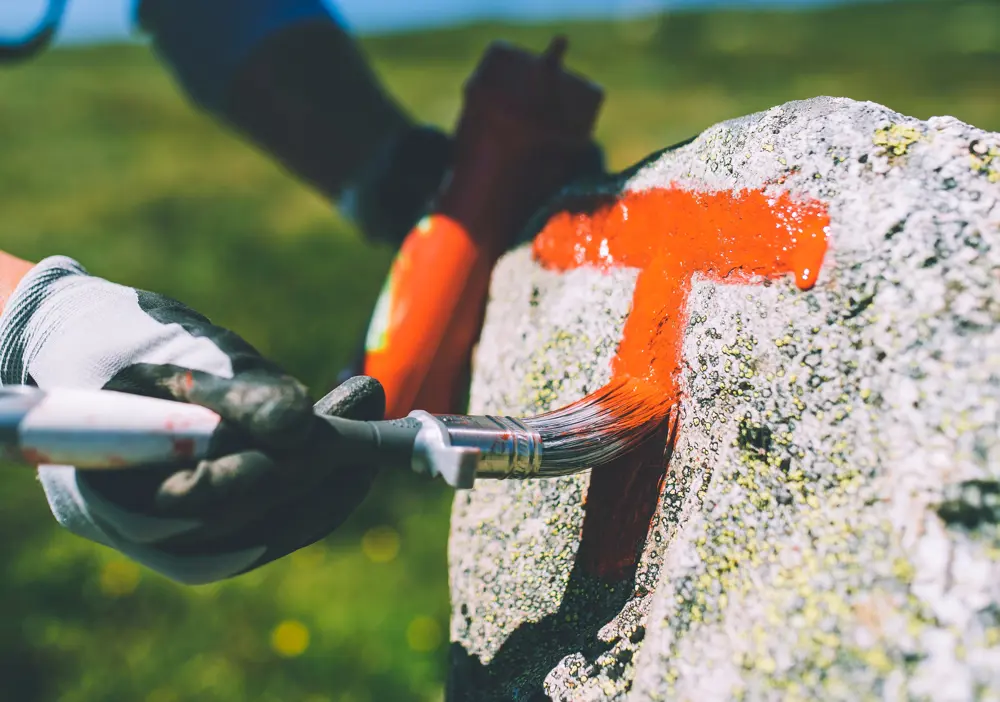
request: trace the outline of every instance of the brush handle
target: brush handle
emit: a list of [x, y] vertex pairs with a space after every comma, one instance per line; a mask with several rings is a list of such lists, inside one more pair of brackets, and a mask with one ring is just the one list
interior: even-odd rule
[[323, 416], [324, 420], [335, 430], [342, 442], [341, 452], [337, 457], [338, 462], [349, 465], [375, 465], [386, 468], [413, 468], [413, 461], [417, 440], [422, 426], [419, 421], [409, 418], [381, 421], [358, 421], [332, 416]]
[[0, 445], [8, 459], [33, 465], [47, 464], [72, 465], [84, 469], [116, 468], [140, 465], [177, 463], [195, 461], [207, 457], [221, 420], [215, 412], [199, 406], [116, 392], [67, 389], [44, 391], [29, 386], [7, 386], [0, 389]]
[[[49, 464], [74, 466], [80, 469], [105, 469], [189, 463], [252, 448], [240, 434], [224, 424], [218, 414], [202, 406], [104, 390], [55, 389], [48, 391], [26, 386], [0, 387], [0, 448], [8, 459], [33, 465]], [[342, 440], [337, 462], [343, 464], [373, 463], [388, 467], [411, 467], [414, 446], [421, 424], [413, 419], [383, 422], [363, 422], [334, 417], [323, 417]]]

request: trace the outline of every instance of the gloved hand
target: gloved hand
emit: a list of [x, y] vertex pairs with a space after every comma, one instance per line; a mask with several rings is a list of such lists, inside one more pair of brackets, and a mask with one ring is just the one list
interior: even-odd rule
[[[107, 545], [181, 582], [207, 582], [244, 572], [318, 540], [340, 524], [365, 496], [375, 473], [372, 466], [337, 465], [327, 424], [316, 417], [305, 387], [258, 354], [248, 343], [173, 299], [119, 285], [88, 275], [74, 260], [54, 256], [39, 263], [21, 281], [0, 316], [0, 382], [53, 387], [103, 388], [199, 404], [210, 408], [244, 433], [251, 450], [190, 466], [85, 473], [66, 466], [40, 468], [40, 476], [56, 519], [75, 533]], [[357, 419], [382, 419], [385, 395], [374, 379], [356, 377], [323, 399], [316, 410]]]
[[342, 194], [338, 202], [342, 211], [355, 222], [369, 239], [398, 246], [423, 216], [427, 213], [433, 199], [437, 194], [451, 165], [453, 144], [451, 138], [442, 131], [426, 126], [413, 126], [405, 129], [385, 142], [358, 177]]

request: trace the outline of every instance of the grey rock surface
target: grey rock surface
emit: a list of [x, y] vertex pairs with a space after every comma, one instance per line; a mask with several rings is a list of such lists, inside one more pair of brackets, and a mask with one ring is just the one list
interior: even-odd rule
[[[829, 249], [817, 286], [803, 293], [787, 278], [765, 287], [695, 282], [689, 302], [679, 437], [635, 574], [620, 582], [604, 582], [582, 573], [577, 560], [590, 474], [530, 483], [483, 483], [455, 500], [450, 547], [453, 661], [450, 697], [455, 700], [999, 699], [1000, 686], [1000, 138], [945, 116], [919, 121], [870, 103], [818, 97], [711, 127], [691, 143], [653, 159], [616, 185], [630, 191], [672, 184], [704, 190], [759, 188], [809, 195], [830, 205]], [[564, 274], [541, 269], [524, 247], [507, 254], [495, 270], [486, 322], [475, 360], [471, 412], [525, 415], [568, 404], [605, 382], [630, 305], [636, 271], [579, 269]]]

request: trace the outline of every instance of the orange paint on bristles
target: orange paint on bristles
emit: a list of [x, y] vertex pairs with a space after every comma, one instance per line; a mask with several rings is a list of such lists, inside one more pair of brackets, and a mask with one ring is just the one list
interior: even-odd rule
[[[631, 267], [640, 269], [622, 340], [612, 364], [612, 379], [607, 385], [558, 413], [587, 408], [585, 413], [603, 420], [591, 429], [592, 433], [656, 435], [658, 442], [638, 441], [642, 449], [592, 473], [581, 554], [586, 570], [603, 577], [623, 577], [635, 567], [665, 473], [664, 456], [669, 413], [679, 400], [683, 337], [687, 321], [687, 299], [695, 276], [720, 283], [748, 284], [791, 274], [800, 290], [814, 286], [827, 249], [826, 229], [830, 221], [824, 203], [755, 189], [741, 192], [696, 192], [675, 187], [625, 193], [609, 204], [602, 204], [590, 213], [562, 212], [552, 216], [534, 241], [533, 252], [539, 263], [552, 269]], [[587, 431], [581, 426], [569, 432], [579, 440]], [[632, 477], [622, 477], [635, 467]]]
[[629, 376], [619, 376], [613, 378], [598, 390], [563, 408], [523, 420], [542, 436], [544, 448], [544, 464], [547, 475], [557, 474], [557, 468], [564, 467], [569, 472], [575, 472], [583, 465], [598, 466], [611, 462], [633, 450], [656, 434], [670, 410], [673, 403], [671, 398], [653, 385]]

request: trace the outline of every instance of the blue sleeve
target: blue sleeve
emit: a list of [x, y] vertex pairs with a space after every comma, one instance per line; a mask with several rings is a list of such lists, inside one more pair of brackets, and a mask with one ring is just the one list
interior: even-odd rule
[[318, 20], [341, 24], [340, 20], [322, 0], [144, 0], [156, 8], [146, 12], [142, 9], [144, 29], [152, 34], [157, 51], [170, 66], [181, 85], [196, 102], [209, 111], [221, 112], [234, 72], [257, 45], [275, 33], [296, 24]]

